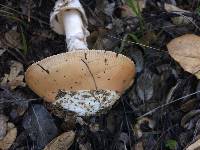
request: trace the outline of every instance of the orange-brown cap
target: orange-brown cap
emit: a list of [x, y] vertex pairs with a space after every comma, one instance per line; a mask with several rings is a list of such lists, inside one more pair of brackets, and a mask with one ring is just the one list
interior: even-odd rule
[[125, 56], [110, 51], [98, 50], [79, 50], [60, 54], [49, 57], [33, 64], [29, 67], [25, 74], [25, 78], [27, 83], [32, 90], [41, 97], [43, 97], [46, 101], [51, 102], [56, 101], [56, 97], [60, 91], [68, 91], [91, 90], [110, 90], [118, 92], [121, 94], [133, 83], [135, 75], [135, 67], [134, 62]]

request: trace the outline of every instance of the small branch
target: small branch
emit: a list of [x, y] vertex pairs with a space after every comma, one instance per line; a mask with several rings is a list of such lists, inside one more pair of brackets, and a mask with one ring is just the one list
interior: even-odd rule
[[48, 74], [50, 73], [49, 70], [45, 69], [44, 67], [39, 64], [37, 64], [38, 66]]
[[94, 82], [95, 88], [97, 91], [97, 87], [95, 79], [87, 63], [82, 59], [81, 60], [86, 66], [92, 77]]

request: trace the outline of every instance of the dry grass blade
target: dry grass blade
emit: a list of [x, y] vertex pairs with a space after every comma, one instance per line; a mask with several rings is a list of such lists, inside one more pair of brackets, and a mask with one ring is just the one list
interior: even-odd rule
[[[25, 22], [17, 17], [17, 18], [16, 20], [16, 15], [20, 15], [25, 16], [29, 18], [30, 17], [30, 19], [33, 19], [40, 22], [41, 23], [49, 26], [49, 23], [45, 21], [40, 19], [40, 18], [32, 16], [28, 16], [30, 15], [28, 14], [23, 14], [23, 13], [12, 8], [2, 4], [0, 4], [1, 7], [7, 9], [8, 11], [6, 11], [2, 9], [0, 9], [0, 12], [6, 13], [8, 14], [9, 13], [10, 15], [11, 16], [3, 14], [0, 13], [0, 16], [8, 17], [12, 19], [13, 17], [15, 20], [22, 21], [24, 24]], [[10, 13], [9, 11], [11, 11]]]
[[200, 93], [200, 91], [196, 91], [196, 92], [189, 94], [174, 100], [170, 102], [157, 107], [146, 113], [141, 116], [138, 117], [138, 119], [149, 115], [157, 111], [158, 110], [170, 105], [174, 103], [182, 100], [189, 97], [197, 94]]
[[107, 34], [107, 36], [114, 39], [119, 40], [123, 42], [126, 42], [130, 44], [137, 45], [143, 47], [152, 49], [158, 51], [167, 52], [168, 54], [168, 52], [157, 48], [142, 44], [142, 43], [132, 41], [128, 40], [125, 40], [111, 35]]

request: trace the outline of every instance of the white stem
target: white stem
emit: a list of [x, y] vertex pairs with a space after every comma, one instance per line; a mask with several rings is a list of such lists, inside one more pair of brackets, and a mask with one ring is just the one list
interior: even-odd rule
[[85, 32], [86, 32], [84, 27], [83, 24], [82, 18], [80, 12], [74, 9], [73, 9], [63, 12], [63, 22], [65, 31], [67, 47], [68, 47], [68, 51], [79, 50], [89, 49], [87, 47], [86, 36], [87, 36]]

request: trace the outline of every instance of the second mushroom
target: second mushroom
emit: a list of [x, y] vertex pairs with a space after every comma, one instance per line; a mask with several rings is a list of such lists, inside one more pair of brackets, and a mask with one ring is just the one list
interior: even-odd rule
[[27, 83], [32, 90], [46, 101], [61, 106], [66, 110], [74, 112], [81, 116], [86, 116], [93, 115], [104, 112], [109, 109], [132, 84], [134, 80], [135, 72], [135, 67], [134, 62], [130, 59], [123, 55], [114, 53], [114, 52], [102, 50], [88, 50], [86, 39], [89, 34], [87, 27], [87, 19], [83, 8], [79, 1], [80, 0], [58, 0], [55, 5], [54, 10], [51, 14], [50, 23], [53, 30], [59, 34], [65, 34], [67, 46], [69, 52], [64, 53], [52, 56], [35, 63], [28, 68], [25, 75]]

